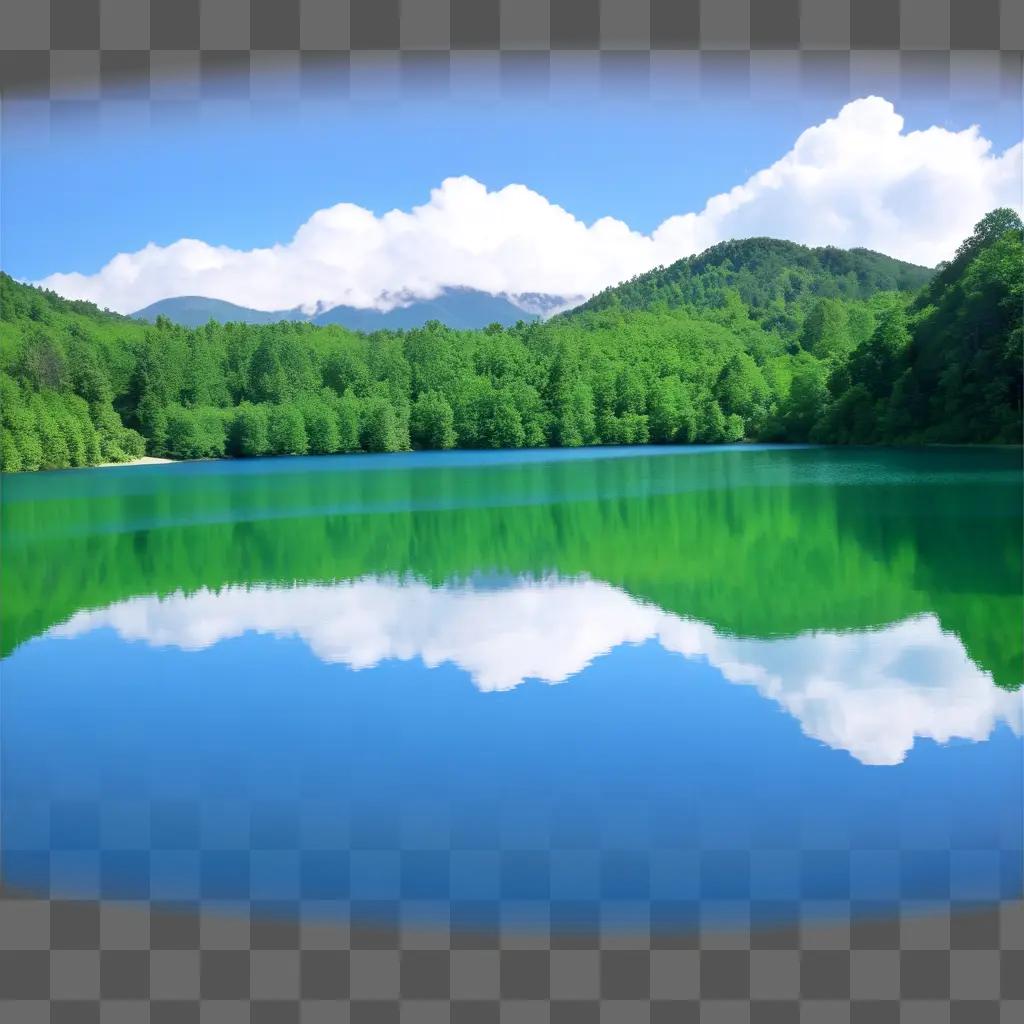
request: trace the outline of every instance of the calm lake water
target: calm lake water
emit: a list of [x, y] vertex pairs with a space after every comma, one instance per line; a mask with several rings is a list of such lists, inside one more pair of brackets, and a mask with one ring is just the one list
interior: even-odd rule
[[1022, 474], [1020, 450], [840, 450], [756, 447], [429, 454], [204, 463], [4, 477], [0, 817], [4, 883], [63, 896], [146, 899], [331, 917], [495, 925], [686, 927], [987, 903], [1021, 895]]

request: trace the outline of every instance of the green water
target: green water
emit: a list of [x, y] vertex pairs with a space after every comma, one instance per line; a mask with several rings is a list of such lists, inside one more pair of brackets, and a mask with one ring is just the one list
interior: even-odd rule
[[74, 471], [3, 478], [3, 570], [2, 637], [3, 655], [83, 609], [101, 608], [128, 598], [251, 584], [329, 583], [385, 574], [439, 584], [480, 577], [586, 576], [614, 585], [671, 613], [700, 620], [722, 633], [753, 638], [788, 636], [812, 630], [865, 630], [930, 612], [961, 641], [971, 659], [1003, 688], [1022, 683], [1022, 479], [1020, 449], [849, 450], [752, 447], [745, 448], [426, 454], [266, 460]]

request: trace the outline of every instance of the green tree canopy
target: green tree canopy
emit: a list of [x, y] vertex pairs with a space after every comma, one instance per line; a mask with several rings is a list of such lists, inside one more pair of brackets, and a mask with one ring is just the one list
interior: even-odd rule
[[567, 314], [501, 329], [455, 330], [434, 321], [419, 329], [358, 334], [339, 327], [297, 323], [174, 325], [164, 316], [151, 326], [0, 277], [0, 373], [3, 377], [2, 458], [9, 472], [136, 458], [142, 451], [179, 458], [475, 447], [817, 440], [835, 443], [1019, 442], [1021, 435], [1024, 233], [1014, 211], [996, 210], [982, 220], [951, 261], [935, 274], [866, 250], [814, 249], [767, 238], [728, 242], [605, 291]]

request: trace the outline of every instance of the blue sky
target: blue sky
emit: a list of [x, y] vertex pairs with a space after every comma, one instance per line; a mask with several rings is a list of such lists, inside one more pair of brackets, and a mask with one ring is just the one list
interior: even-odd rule
[[[22, 132], [4, 147], [2, 243], [5, 270], [19, 278], [36, 279], [57, 271], [93, 272], [116, 253], [190, 237], [243, 249], [288, 240], [313, 211], [346, 200], [378, 212], [420, 204], [445, 177], [466, 174], [494, 189], [514, 182], [525, 184], [586, 222], [611, 215], [646, 233], [670, 215], [700, 209], [707, 197], [730, 188], [785, 154], [802, 130], [835, 114], [842, 103], [831, 96], [765, 106], [742, 102], [667, 105], [646, 103], [443, 105], [319, 107], [307, 105], [300, 119], [290, 110], [239, 115], [239, 108], [205, 103], [201, 122], [152, 126], [130, 106], [127, 117], [106, 113], [99, 129], [63, 132], [48, 142]], [[909, 130], [938, 124], [957, 129], [976, 121], [999, 150], [1021, 139], [1019, 119], [992, 107], [951, 112], [947, 103], [898, 103]]]
[[572, 301], [728, 238], [768, 235], [814, 245], [863, 246], [927, 266], [948, 258], [980, 217], [997, 205], [1020, 206], [1021, 104], [1006, 102], [844, 96], [808, 89], [788, 97], [650, 99], [581, 91], [548, 98], [419, 98], [276, 102], [207, 99], [176, 109], [129, 102], [94, 105], [89, 121], [59, 109], [48, 130], [11, 104], [4, 107], [0, 239], [6, 272], [125, 314], [174, 295], [204, 295], [263, 310], [340, 305], [382, 309], [460, 286], [513, 297], [541, 291]]

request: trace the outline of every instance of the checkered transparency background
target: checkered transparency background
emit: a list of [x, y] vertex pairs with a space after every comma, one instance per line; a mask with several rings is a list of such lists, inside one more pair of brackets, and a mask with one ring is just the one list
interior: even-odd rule
[[[943, 914], [922, 914], [905, 871], [896, 898], [859, 917], [852, 902], [827, 920], [771, 928], [691, 929], [473, 930], [405, 925], [398, 906], [371, 926], [280, 909], [152, 907], [133, 901], [55, 899], [9, 887], [0, 889], [0, 1020], [3, 1024], [117, 1022], [468, 1022], [624, 1022], [809, 1022], [983, 1024], [1024, 1020], [1024, 906], [1018, 901], [995, 908], [948, 907]], [[674, 103], [726, 97], [766, 101], [812, 90], [842, 99], [874, 90], [895, 99], [916, 95], [1020, 106], [1024, 4], [1018, 0], [147, 0], [0, 0], [0, 74], [4, 122], [57, 117], [79, 122], [126, 104], [178, 117], [224, 101], [258, 109], [264, 99], [340, 98], [353, 103], [410, 97], [543, 98], [572, 90]], [[140, 850], [134, 865], [153, 864], [153, 851]], [[1002, 855], [1019, 858], [1020, 835]], [[951, 864], [959, 854], [954, 838], [944, 856]]]
[[904, 90], [952, 93], [966, 98], [1019, 96], [1021, 52], [1024, 48], [1024, 4], [1015, 0], [148, 0], [0, 0], [0, 83], [8, 100], [197, 102], [212, 98], [258, 99], [270, 74], [276, 93], [348, 95], [358, 99], [393, 94], [477, 95], [490, 87], [496, 94], [546, 94], [587, 80], [603, 91], [627, 91], [674, 99], [722, 94], [757, 95], [799, 87], [830, 90], [838, 96], [881, 90], [894, 99]]

